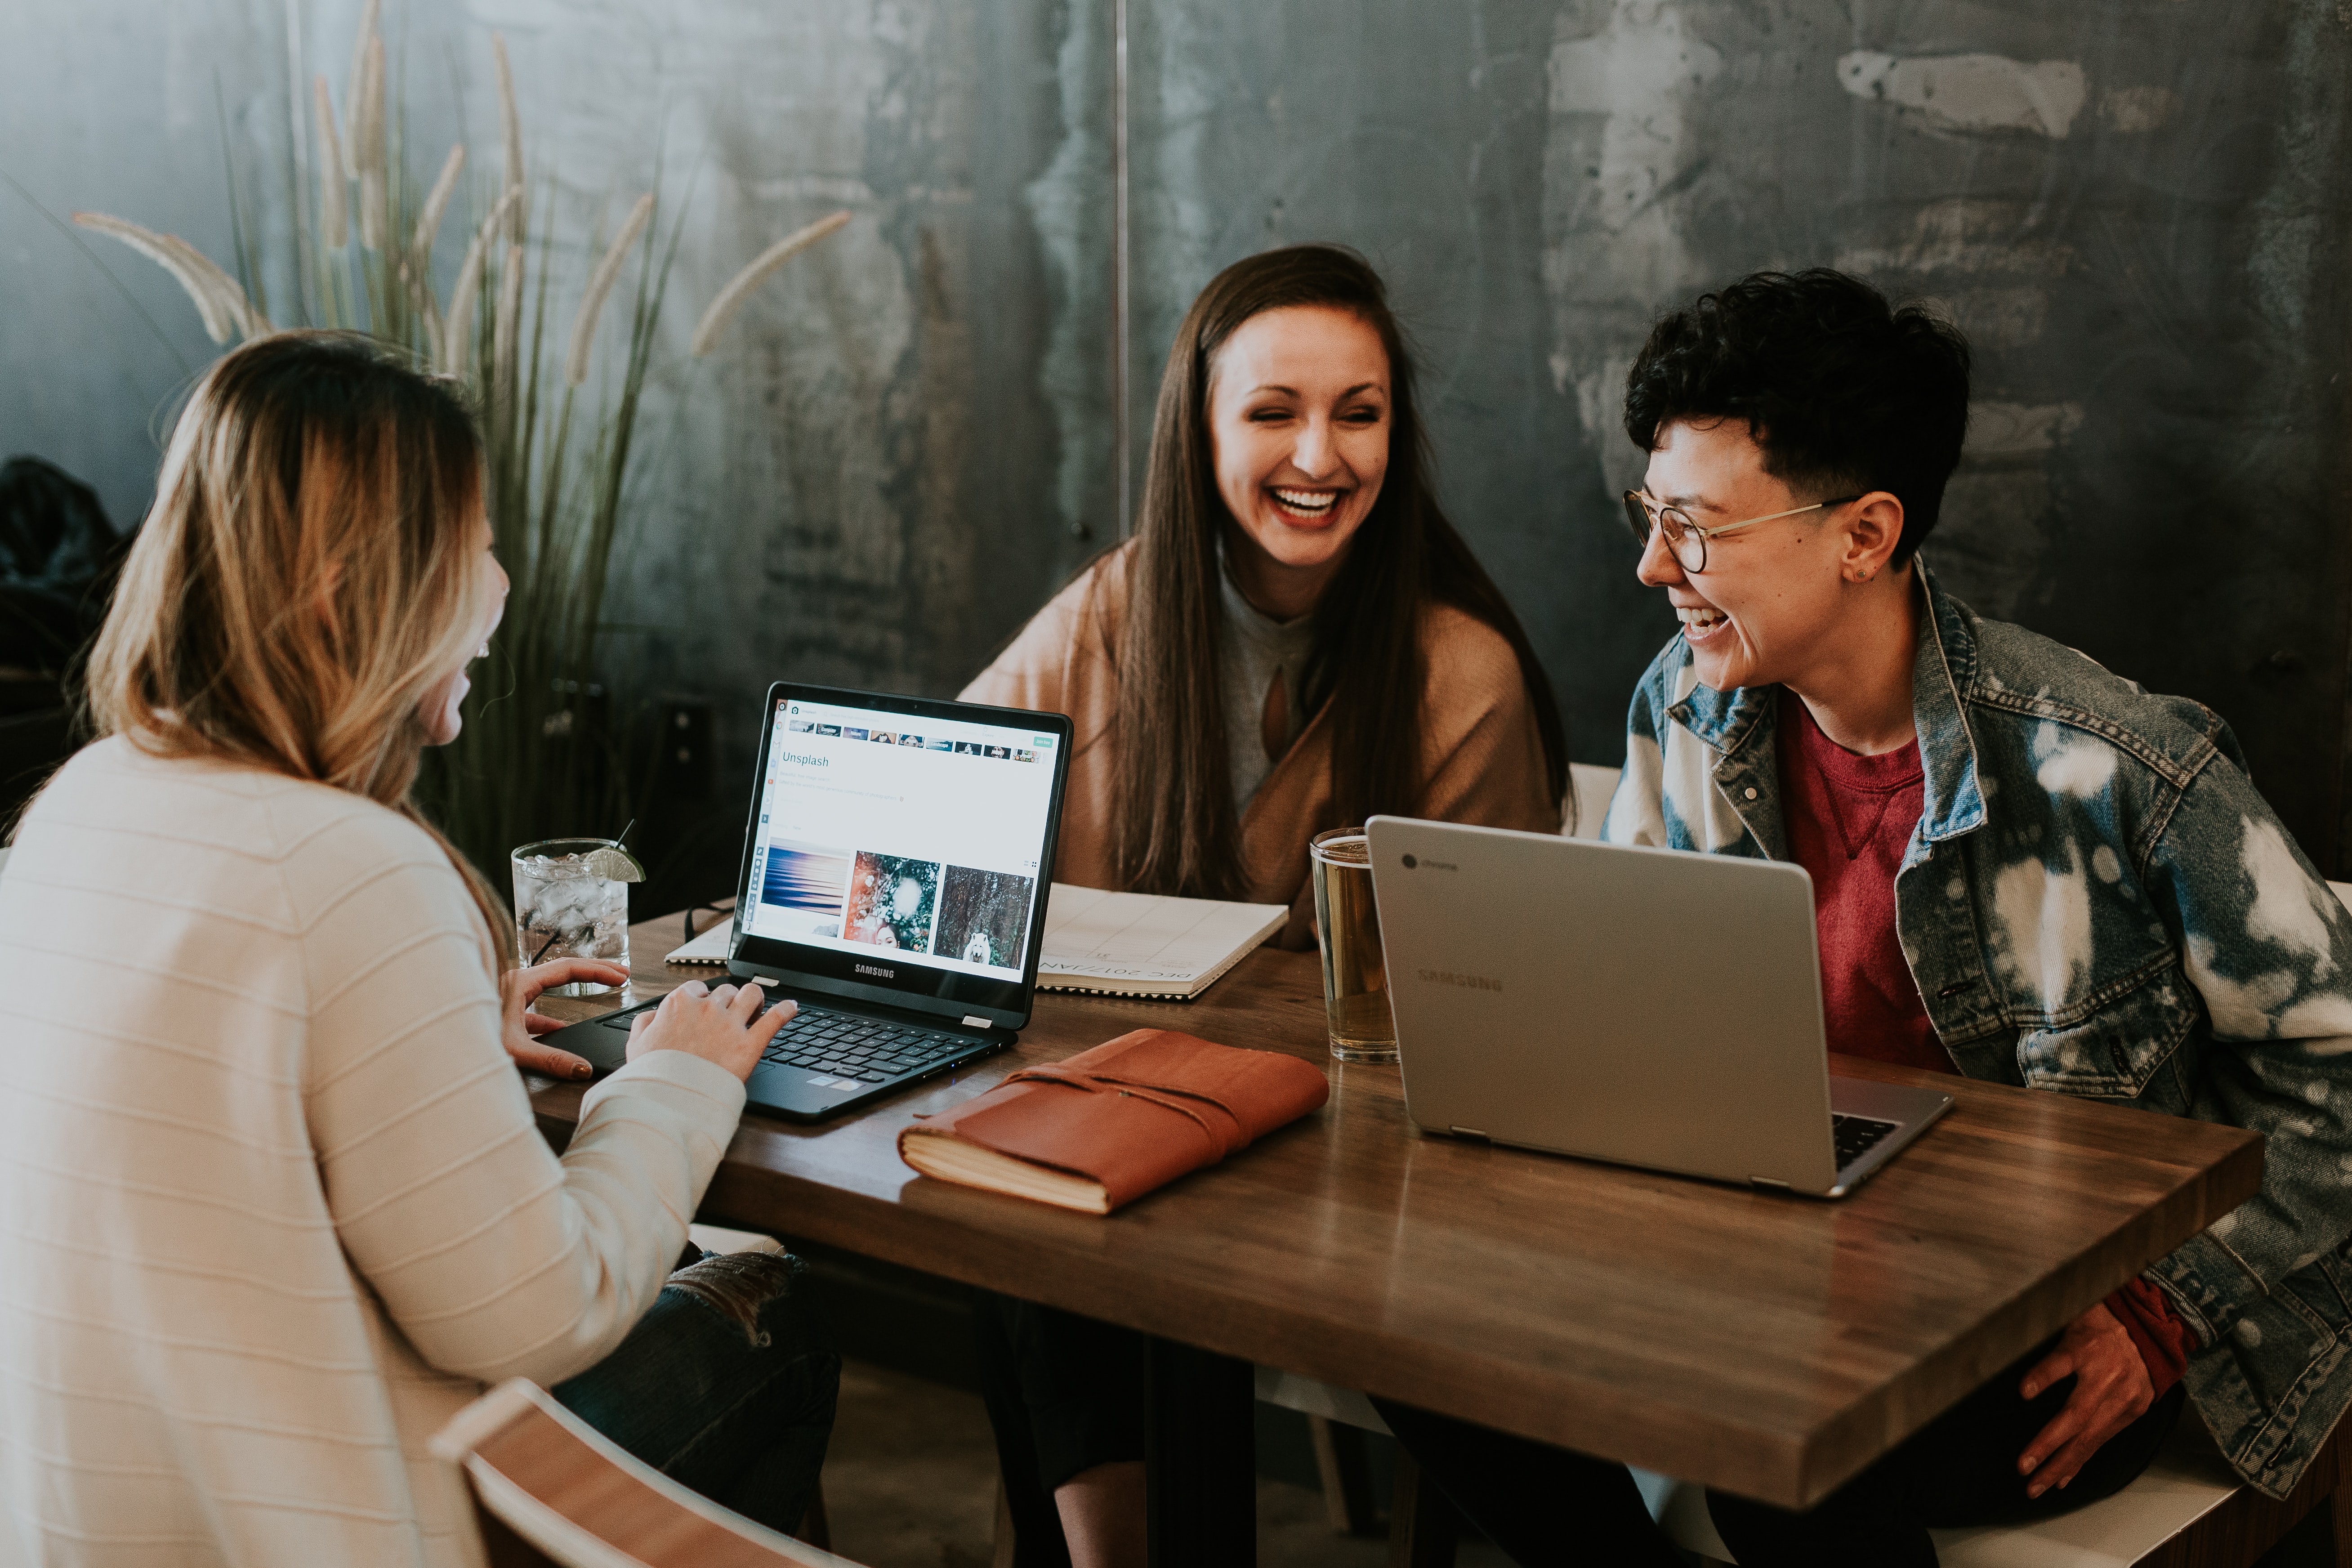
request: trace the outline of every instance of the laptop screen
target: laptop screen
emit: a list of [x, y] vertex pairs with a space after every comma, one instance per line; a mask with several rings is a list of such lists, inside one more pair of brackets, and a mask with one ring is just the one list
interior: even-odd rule
[[[997, 1001], [1001, 986], [1020, 986], [1034, 968], [1032, 947], [1040, 936], [1041, 883], [1055, 816], [1065, 720], [1021, 715], [1016, 724], [982, 721], [1015, 717], [1006, 710], [908, 701], [921, 712], [859, 704], [856, 694], [776, 689], [737, 925], [746, 938], [792, 945], [791, 966], [887, 989]], [[995, 984], [952, 985], [959, 976]], [[781, 954], [740, 953], [753, 962]]]

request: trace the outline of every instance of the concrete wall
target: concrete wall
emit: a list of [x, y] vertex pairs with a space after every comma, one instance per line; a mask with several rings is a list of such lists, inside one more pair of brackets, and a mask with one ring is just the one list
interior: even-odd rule
[[[510, 47], [531, 179], [555, 178], [562, 258], [549, 314], [560, 337], [592, 258], [588, 238], [655, 184], [686, 223], [641, 425], [607, 659], [625, 690], [702, 690], [740, 719], [766, 681], [783, 676], [934, 691], [957, 689], [1016, 619], [1117, 531], [1109, 458], [1108, 47], [1100, 17], [1045, 0], [652, 4], [640, 0], [392, 0], [383, 26], [415, 174], [429, 181], [453, 140], [467, 142], [476, 201], [502, 167], [488, 39], [498, 30]], [[217, 352], [164, 274], [107, 239], [70, 237], [39, 216], [93, 206], [181, 235], [225, 263], [232, 257], [222, 141], [274, 205], [273, 308], [287, 324], [289, 17], [304, 76], [322, 70], [341, 104], [358, 5], [214, 0], [169, 6], [33, 0], [0, 12], [0, 164], [25, 190], [1, 189], [0, 448], [39, 452], [91, 479], [121, 522], [142, 511], [176, 390]], [[700, 310], [738, 268], [774, 239], [837, 207], [854, 221], [761, 289], [714, 354], [690, 362], [686, 342]], [[443, 226], [437, 268], [446, 295], [471, 226], [455, 216]], [[607, 310], [599, 364], [618, 362], [623, 310]], [[746, 769], [757, 717], [724, 737]]]
[[2234, 722], [2266, 792], [2324, 864], [2335, 858], [2346, 661], [2345, 353], [2347, 342], [2346, 15], [2340, 7], [2202, 0], [2049, 5], [1738, 0], [1583, 0], [1433, 5], [1405, 0], [1142, 0], [1134, 43], [1138, 361], [1152, 372], [1192, 292], [1225, 262], [1278, 240], [1340, 238], [1381, 265], [1424, 346], [1445, 495], [1453, 514], [1509, 590], [1560, 687], [1580, 760], [1617, 762], [1629, 685], [1674, 626], [1658, 595], [1639, 588], [1614, 498], [1643, 468], [1617, 425], [1623, 374], [1657, 309], [1757, 268], [1832, 264], [1898, 296], [1937, 299], [1969, 333], [1979, 355], [1973, 436], [1928, 559], [1980, 613], [2025, 622], [2154, 687], [2199, 696]]
[[[1192, 293], [1226, 261], [1286, 239], [1343, 239], [1382, 266], [1422, 344], [1447, 504], [1517, 604], [1560, 686], [1580, 759], [1615, 762], [1625, 691], [1672, 620], [1635, 583], [1612, 497], [1640, 472], [1613, 416], [1622, 371], [1655, 309], [1756, 267], [1833, 263], [1950, 309], [1979, 348], [1979, 415], [1931, 561], [1981, 612], [2023, 620], [2145, 681], [2210, 701], [2238, 727], [2262, 784], [2313, 854], [2338, 867], [2349, 560], [2343, 531], [2347, 241], [2344, 7], [2288, 0], [1970, 4], [1961, 0], [1131, 0], [1129, 377], [1113, 389], [1110, 0], [393, 0], [387, 20], [424, 172], [462, 134], [484, 173], [498, 166], [486, 35], [509, 37], [535, 168], [557, 171], [567, 232], [580, 237], [654, 179], [688, 213], [647, 419], [611, 666], [635, 689], [701, 689], [733, 719], [765, 681], [783, 675], [948, 692], [1084, 557], [1118, 534], [1114, 401], [1126, 398], [1136, 472], [1166, 343]], [[55, 213], [92, 205], [168, 228], [226, 256], [215, 80], [234, 145], [283, 211], [289, 9], [280, 0], [20, 0], [0, 11], [0, 166]], [[167, 279], [125, 251], [100, 254], [160, 332], [15, 192], [0, 195], [0, 449], [39, 451], [93, 479], [121, 520], [144, 505], [158, 407], [211, 350]], [[684, 337], [712, 290], [767, 241], [837, 205], [855, 222], [758, 297], [719, 353], [689, 366]], [[356, 6], [293, 0], [304, 70], [324, 69], [341, 95]]]

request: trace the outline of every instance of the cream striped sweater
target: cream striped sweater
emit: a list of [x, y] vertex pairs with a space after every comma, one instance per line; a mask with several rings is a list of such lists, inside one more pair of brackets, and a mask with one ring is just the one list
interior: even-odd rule
[[28, 813], [0, 884], [0, 1564], [446, 1565], [469, 1560], [458, 1499], [441, 1489], [423, 1445], [485, 1382], [517, 1373], [551, 1384], [601, 1359], [651, 1304], [740, 1112], [742, 1086], [718, 1066], [675, 1052], [653, 1052], [593, 1090], [566, 1155], [549, 1152], [503, 1047], [485, 935], [459, 879], [425, 835], [394, 813], [350, 794], [261, 773], [150, 758], [118, 738], [76, 756]]

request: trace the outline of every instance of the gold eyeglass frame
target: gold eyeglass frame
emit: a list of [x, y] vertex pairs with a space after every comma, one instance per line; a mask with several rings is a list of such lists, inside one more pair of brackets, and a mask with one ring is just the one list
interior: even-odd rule
[[[1629, 525], [1644, 551], [1654, 529], [1663, 532], [1669, 550], [1686, 573], [1703, 573], [1706, 566], [1707, 541], [1765, 522], [1852, 503], [1864, 498], [1859, 495], [1834, 499], [1716, 527], [1701, 527], [1683, 510], [1663, 504], [1640, 490], [1629, 489], [1622, 494]], [[1696, 538], [1698, 560], [1694, 563], [1685, 553], [1684, 541]]]

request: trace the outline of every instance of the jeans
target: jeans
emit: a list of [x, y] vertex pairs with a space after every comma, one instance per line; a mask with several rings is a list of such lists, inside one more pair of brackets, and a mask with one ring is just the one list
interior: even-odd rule
[[[1929, 1528], [2016, 1522], [2058, 1515], [2112, 1494], [2139, 1476], [2160, 1448], [2184, 1407], [2185, 1388], [2178, 1385], [2092, 1456], [2067, 1488], [2029, 1500], [2014, 1464], [2028, 1442], [2064, 1404], [2075, 1380], [2063, 1379], [2030, 1403], [2017, 1394], [2023, 1375], [2057, 1343], [2054, 1337], [1975, 1391], [1808, 1512], [1792, 1512], [1709, 1490], [1706, 1498], [1715, 1526], [1742, 1568], [1930, 1568], [1937, 1562]], [[1523, 1568], [1568, 1568], [1579, 1564], [1676, 1568], [1683, 1560], [1655, 1524], [1625, 1467], [1376, 1398], [1372, 1402], [1399, 1440], [1462, 1514]]]
[[674, 1273], [652, 1308], [618, 1347], [599, 1363], [551, 1390], [556, 1399], [635, 1458], [704, 1496], [766, 1527], [787, 1533], [798, 1529], [814, 1495], [835, 1415], [840, 1360], [814, 1333], [792, 1289], [803, 1266], [785, 1254], [708, 1255]]

